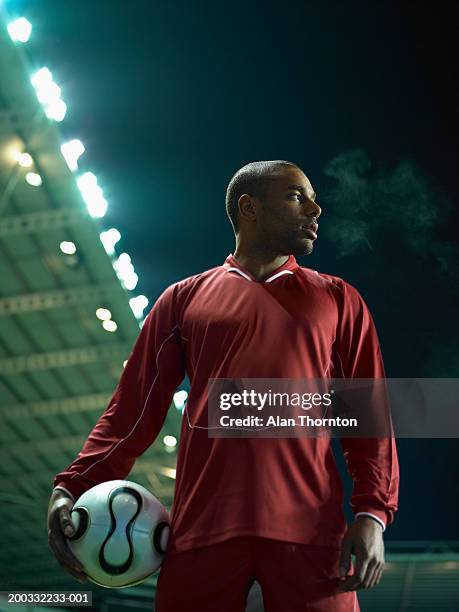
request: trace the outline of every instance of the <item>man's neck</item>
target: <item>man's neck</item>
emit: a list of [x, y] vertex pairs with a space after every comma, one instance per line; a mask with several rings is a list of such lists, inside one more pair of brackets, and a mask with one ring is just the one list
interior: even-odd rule
[[252, 274], [258, 280], [283, 265], [288, 259], [288, 255], [281, 255], [268, 251], [264, 249], [262, 250], [255, 248], [248, 249], [237, 245], [233, 256], [238, 262], [242, 266]]

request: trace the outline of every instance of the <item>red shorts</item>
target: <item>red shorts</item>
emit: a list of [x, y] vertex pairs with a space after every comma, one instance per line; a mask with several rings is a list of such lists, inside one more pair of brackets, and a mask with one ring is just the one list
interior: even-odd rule
[[260, 584], [263, 597], [263, 606], [250, 608], [267, 612], [360, 612], [356, 592], [338, 593], [337, 588], [339, 583], [338, 570], [339, 550], [327, 547], [291, 543], [257, 537], [235, 537], [214, 545], [165, 556], [158, 578], [155, 612], [245, 612], [249, 590], [255, 580]]

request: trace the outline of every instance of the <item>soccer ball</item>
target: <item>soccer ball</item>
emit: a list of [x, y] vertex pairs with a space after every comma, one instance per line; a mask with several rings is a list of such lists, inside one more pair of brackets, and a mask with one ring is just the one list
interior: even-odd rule
[[71, 517], [76, 529], [75, 535], [67, 539], [70, 550], [83, 565], [88, 578], [100, 586], [112, 588], [121, 588], [140, 583], [160, 568], [166, 549], [169, 535], [169, 517], [166, 510], [151, 492], [139, 484], [124, 480], [112, 480], [95, 486], [81, 495], [72, 508]]

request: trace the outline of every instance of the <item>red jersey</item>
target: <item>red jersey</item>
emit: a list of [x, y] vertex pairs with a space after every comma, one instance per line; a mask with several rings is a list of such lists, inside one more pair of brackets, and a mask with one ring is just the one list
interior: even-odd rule
[[[357, 290], [342, 279], [300, 266], [292, 254], [282, 266], [258, 280], [230, 254], [222, 265], [172, 284], [162, 293], [147, 316], [110, 402], [100, 417], [76, 459], [54, 479], [54, 485], [63, 487], [76, 498], [100, 482], [127, 477], [135, 461], [157, 438], [176, 390], [187, 372], [190, 380], [190, 390], [181, 426], [169, 547], [177, 552], [222, 541], [231, 537], [252, 535], [279, 540], [340, 548], [345, 529], [342, 484], [328, 437], [264, 438], [209, 438], [207, 428], [208, 378], [384, 378], [385, 374], [377, 334], [369, 309]], [[353, 512], [370, 514], [384, 526], [392, 522], [397, 506], [399, 474], [395, 438], [344, 438], [339, 440], [354, 484], [351, 502]]]

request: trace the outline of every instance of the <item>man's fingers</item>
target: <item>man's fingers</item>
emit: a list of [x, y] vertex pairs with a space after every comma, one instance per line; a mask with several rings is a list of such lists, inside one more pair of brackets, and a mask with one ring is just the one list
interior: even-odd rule
[[82, 583], [87, 581], [87, 577], [83, 570], [80, 571], [76, 566], [72, 565], [65, 559], [61, 557], [56, 554], [56, 558], [61, 567], [69, 574]]
[[376, 559], [372, 559], [369, 563], [367, 569], [366, 574], [362, 582], [362, 587], [366, 589], [370, 588], [374, 585], [375, 577], [377, 573], [379, 567], [379, 563]]
[[86, 577], [82, 572], [78, 572], [68, 566], [58, 558], [56, 557], [60, 565], [64, 570], [65, 571], [81, 583], [87, 582], [86, 581]]
[[359, 576], [352, 574], [354, 575], [350, 576], [344, 581], [339, 585], [339, 590], [342, 591], [351, 591], [356, 590], [360, 588], [362, 588], [362, 582]]
[[59, 512], [59, 520], [62, 532], [68, 537], [71, 537], [75, 532], [75, 527], [71, 519], [69, 509], [67, 505], [62, 505], [58, 512]]
[[365, 578], [370, 560], [368, 556], [366, 551], [362, 550], [358, 550], [356, 554], [356, 559], [353, 576], [354, 580], [355, 588], [359, 588], [362, 584]]
[[368, 564], [370, 560], [365, 551], [360, 551], [356, 553], [356, 560], [354, 568], [354, 573], [343, 581], [339, 587], [339, 590], [343, 590], [346, 591], [350, 590], [354, 590], [361, 587], [366, 574]]
[[61, 567], [69, 574], [82, 583], [86, 582], [87, 578], [82, 564], [72, 553], [68, 546], [66, 536], [70, 537], [75, 533], [76, 529], [72, 521], [70, 513], [75, 502], [66, 496], [52, 495], [48, 509], [48, 542], [49, 546]]
[[381, 564], [381, 566], [378, 571], [376, 575], [375, 583], [374, 586], [378, 585], [380, 581], [385, 568], [384, 564]]
[[341, 591], [349, 591], [363, 589], [370, 589], [377, 585], [381, 578], [382, 573], [384, 569], [384, 564], [375, 559], [371, 559], [366, 564], [362, 564], [359, 570], [356, 563], [354, 574], [342, 581], [338, 588]]
[[[363, 517], [355, 521], [349, 528], [343, 540], [343, 549], [340, 558], [340, 567], [346, 562], [346, 573], [349, 568], [348, 559], [350, 551], [356, 555], [353, 574], [346, 577], [338, 586], [338, 591], [348, 591], [366, 588], [370, 588], [378, 582], [381, 576], [384, 556], [384, 546], [381, 527], [376, 524], [373, 520]], [[354, 542], [353, 543], [349, 552], [349, 546], [350, 542]], [[341, 570], [340, 576], [344, 576]]]
[[49, 544], [54, 554], [59, 562], [66, 570], [70, 572], [74, 571], [78, 574], [84, 574], [84, 569], [81, 563], [71, 552], [67, 545], [65, 538], [61, 535], [57, 535], [52, 531], [49, 536]]
[[353, 574], [354, 575], [350, 576], [340, 584], [339, 589], [341, 591], [350, 591], [355, 590], [360, 586], [361, 582], [359, 575]]
[[342, 549], [339, 560], [339, 573], [340, 577], [346, 576], [349, 570], [351, 557], [352, 547], [352, 543], [350, 539], [344, 538], [342, 544]]

